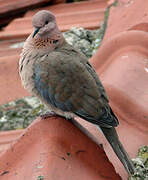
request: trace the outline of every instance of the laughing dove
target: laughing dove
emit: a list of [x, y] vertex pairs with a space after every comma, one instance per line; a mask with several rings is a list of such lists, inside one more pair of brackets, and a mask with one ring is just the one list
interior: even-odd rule
[[23, 86], [32, 94], [39, 97], [49, 108], [52, 111], [58, 115], [63, 116], [68, 119], [72, 119], [76, 116], [80, 117], [87, 121], [99, 126], [109, 143], [129, 174], [134, 174], [134, 168], [132, 163], [128, 155], [120, 142], [117, 134], [115, 128], [118, 124], [118, 120], [108, 103], [108, 98], [104, 89], [95, 71], [89, 62], [87, 58], [72, 46], [67, 43], [58, 28], [55, 17], [50, 11], [42, 10], [35, 14], [32, 21], [34, 30], [27, 39], [24, 45], [19, 64], [19, 71], [21, 78]]

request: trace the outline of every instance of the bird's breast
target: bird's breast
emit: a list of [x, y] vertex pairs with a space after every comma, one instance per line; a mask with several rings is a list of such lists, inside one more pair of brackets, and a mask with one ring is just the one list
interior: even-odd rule
[[32, 57], [27, 56], [23, 56], [23, 58], [22, 56], [20, 60], [19, 73], [21, 78], [22, 84], [27, 91], [29, 91], [29, 93], [33, 94], [35, 87], [34, 78], [33, 80], [34, 74], [34, 70], [33, 65], [34, 67], [34, 62], [32, 58]]

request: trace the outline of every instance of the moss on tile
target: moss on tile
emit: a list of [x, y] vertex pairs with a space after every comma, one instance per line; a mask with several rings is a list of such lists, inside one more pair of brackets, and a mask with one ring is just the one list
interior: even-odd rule
[[37, 180], [44, 180], [44, 176], [39, 176], [38, 175]]
[[36, 117], [48, 111], [46, 106], [42, 104], [38, 98], [36, 97], [24, 97], [26, 98], [15, 100], [17, 101], [10, 102], [1, 106], [0, 107], [0, 130], [10, 130], [26, 128]]
[[[80, 50], [83, 53], [89, 58], [93, 55], [95, 51], [93, 51], [97, 49], [99, 44], [101, 43], [101, 39], [98, 38], [100, 33], [100, 30], [89, 30], [82, 28], [78, 28], [74, 27], [72, 28], [67, 32], [63, 33], [64, 36], [68, 43], [72, 45], [76, 48]], [[98, 42], [97, 44], [95, 43]]]
[[100, 46], [105, 34], [107, 27], [108, 20], [111, 7], [113, 6], [117, 6], [118, 2], [118, 0], [115, 0], [114, 2], [107, 7], [104, 13], [104, 21], [103, 21], [101, 26], [100, 29], [94, 30], [89, 30], [82, 28], [77, 28], [73, 27], [70, 31], [63, 33], [66, 40], [72, 45], [76, 48], [77, 48], [89, 58], [97, 51]]
[[134, 165], [135, 167], [135, 171], [136, 171], [134, 175], [128, 179], [131, 180], [148, 180], [148, 146], [142, 146], [138, 151], [137, 157], [134, 159], [133, 160]]

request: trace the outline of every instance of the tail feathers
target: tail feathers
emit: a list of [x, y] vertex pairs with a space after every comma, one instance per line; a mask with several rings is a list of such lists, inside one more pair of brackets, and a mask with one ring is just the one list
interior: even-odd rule
[[118, 119], [117, 118], [113, 112], [110, 106], [107, 106], [102, 109], [102, 113], [99, 119], [98, 124], [100, 124], [100, 126], [105, 127], [112, 128], [110, 127], [115, 127], [119, 125]]
[[114, 127], [118, 126], [119, 124], [119, 122], [117, 118], [113, 112], [110, 106], [110, 112], [112, 116], [113, 117], [115, 122], [115, 126]]
[[134, 174], [134, 167], [131, 160], [128, 155], [123, 146], [119, 140], [117, 133], [114, 127], [109, 128], [105, 127], [100, 127], [103, 133], [108, 141], [112, 147], [114, 151], [115, 152], [119, 159], [122, 163], [126, 170], [127, 170], [128, 174]]

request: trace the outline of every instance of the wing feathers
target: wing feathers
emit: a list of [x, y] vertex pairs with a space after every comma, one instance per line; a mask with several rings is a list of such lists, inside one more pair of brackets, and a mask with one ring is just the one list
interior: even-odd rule
[[117, 125], [117, 121], [114, 118], [108, 104], [108, 100], [104, 89], [94, 70], [84, 57], [78, 56], [71, 57], [71, 55], [67, 53], [61, 55], [61, 52], [53, 52], [43, 61], [35, 64], [35, 82], [36, 88], [40, 94], [46, 101], [48, 103], [64, 111], [72, 112], [87, 120], [99, 125], [102, 124], [108, 126], [108, 125], [113, 126]]

